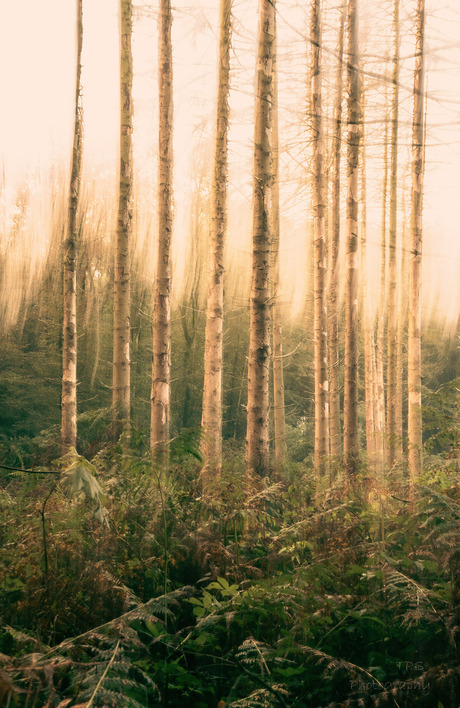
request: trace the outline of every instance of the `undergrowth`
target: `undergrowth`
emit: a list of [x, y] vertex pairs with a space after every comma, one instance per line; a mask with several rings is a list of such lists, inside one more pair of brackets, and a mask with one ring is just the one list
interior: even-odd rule
[[238, 458], [222, 472], [222, 495], [211, 504], [200, 496], [198, 461], [193, 456], [193, 439], [188, 450], [174, 452], [167, 475], [154, 467], [148, 458], [136, 457], [112, 449], [103, 450], [89, 463], [80, 458], [59, 460], [52, 475], [4, 474], [0, 492], [2, 554], [0, 560], [0, 706], [55, 707], [176, 706], [198, 708], [380, 706], [456, 708], [460, 701], [460, 675], [457, 658], [460, 612], [458, 529], [459, 507], [455, 460], [428, 467], [424, 483], [411, 501], [393, 480], [379, 486], [368, 481], [348, 491], [338, 478], [326, 489], [316, 491], [312, 475], [295, 469], [284, 482], [261, 481], [258, 490], [245, 499], [244, 466]]

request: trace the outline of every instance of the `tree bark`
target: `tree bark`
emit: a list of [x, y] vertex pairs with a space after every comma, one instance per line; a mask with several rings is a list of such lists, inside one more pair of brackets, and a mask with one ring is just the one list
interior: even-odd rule
[[315, 384], [315, 434], [314, 457], [315, 468], [317, 472], [321, 469], [328, 452], [328, 395], [329, 383], [328, 379], [327, 330], [326, 265], [325, 214], [324, 147], [321, 86], [321, 11], [320, 0], [312, 0], [310, 31], [311, 57], [311, 122], [313, 153], [313, 181], [312, 190], [314, 257], [314, 352]]
[[383, 169], [382, 198], [382, 212], [380, 258], [379, 296], [378, 300], [377, 317], [376, 354], [376, 402], [377, 406], [376, 425], [376, 463], [380, 468], [382, 475], [384, 470], [386, 443], [385, 435], [386, 425], [384, 371], [384, 354], [385, 332], [385, 308], [387, 296], [387, 203], [388, 181], [388, 122], [385, 115]]
[[397, 429], [397, 411], [396, 407], [397, 393], [397, 243], [397, 188], [398, 166], [398, 132], [399, 110], [399, 49], [400, 41], [399, 18], [399, 0], [395, 0], [394, 7], [394, 49], [392, 79], [391, 141], [389, 233], [389, 273], [387, 348], [387, 461], [389, 466], [393, 465], [397, 459], [398, 438], [400, 440], [402, 431]]
[[340, 17], [336, 77], [334, 115], [333, 150], [332, 212], [331, 219], [332, 224], [329, 260], [329, 268], [330, 272], [328, 289], [329, 327], [328, 335], [329, 343], [329, 369], [330, 391], [329, 397], [330, 413], [330, 452], [332, 457], [337, 459], [341, 454], [340, 392], [339, 380], [338, 317], [339, 265], [340, 230], [340, 179], [341, 157], [342, 113], [344, 30], [346, 10], [346, 0], [344, 0]]
[[173, 190], [172, 185], [173, 153], [173, 103], [171, 27], [172, 23], [171, 4], [170, 0], [160, 0], [159, 31], [159, 160], [158, 183], [158, 222], [159, 228], [157, 266], [154, 295], [154, 320], [151, 406], [151, 447], [158, 459], [165, 463], [168, 457], [168, 446], [170, 434], [170, 385], [171, 329], [170, 297], [171, 285], [171, 242], [173, 218], [172, 209]]
[[358, 436], [358, 232], [359, 147], [360, 143], [360, 98], [358, 60], [358, 27], [357, 0], [349, 0], [348, 7], [348, 133], [347, 158], [347, 232], [346, 255], [345, 312], [345, 371], [344, 394], [344, 454], [345, 468], [349, 476], [355, 475], [358, 467], [359, 444]]
[[75, 107], [73, 146], [71, 163], [70, 192], [68, 214], [67, 234], [63, 244], [64, 258], [63, 328], [62, 361], [61, 434], [61, 453], [65, 454], [77, 445], [77, 309], [76, 286], [77, 258], [77, 242], [78, 238], [77, 215], [80, 191], [81, 173], [81, 158], [83, 134], [81, 95], [81, 62], [83, 31], [82, 0], [77, 0], [77, 50]]
[[364, 87], [361, 93], [362, 124], [361, 143], [361, 190], [360, 199], [361, 205], [360, 246], [361, 296], [363, 319], [364, 351], [365, 395], [366, 439], [366, 446], [368, 466], [372, 469], [375, 463], [375, 449], [376, 411], [375, 400], [376, 396], [375, 375], [376, 366], [375, 361], [374, 328], [368, 290], [367, 265], [367, 197], [366, 166], [365, 135], [364, 122], [365, 117], [364, 110]]
[[404, 418], [403, 411], [403, 375], [404, 365], [403, 344], [407, 327], [407, 308], [406, 285], [408, 278], [408, 259], [407, 255], [410, 245], [408, 238], [406, 200], [406, 172], [402, 184], [403, 201], [401, 235], [401, 256], [399, 282], [398, 305], [397, 333], [396, 382], [396, 428], [402, 432], [397, 442], [397, 460], [403, 460], [404, 449], [403, 422]]
[[129, 431], [130, 411], [130, 238], [131, 234], [133, 173], [132, 156], [132, 122], [133, 118], [132, 97], [132, 80], [133, 76], [131, 43], [132, 37], [132, 7], [131, 0], [120, 0], [120, 151], [118, 215], [115, 252], [114, 287], [114, 329], [113, 352], [113, 433], [114, 441], [118, 440], [121, 433]]
[[270, 345], [270, 207], [272, 176], [271, 153], [272, 104], [273, 96], [273, 53], [275, 37], [275, 0], [259, 0], [259, 26], [256, 95], [254, 147], [253, 230], [252, 274], [250, 304], [250, 336], [248, 366], [247, 454], [247, 468], [249, 478], [253, 475], [266, 476], [269, 470], [269, 381]]
[[[286, 441], [285, 420], [284, 374], [283, 359], [282, 312], [280, 301], [280, 262], [279, 258], [280, 242], [279, 166], [279, 132], [277, 50], [275, 42], [273, 51], [274, 55], [273, 86], [272, 151], [273, 178], [272, 193], [272, 274], [273, 300], [272, 321], [273, 337], [273, 404], [274, 426], [275, 472], [278, 480], [281, 476], [287, 453]], [[276, 33], [276, 14], [275, 16], [275, 35]]]
[[201, 449], [203, 457], [203, 483], [205, 488], [214, 476], [220, 474], [222, 462], [222, 388], [223, 366], [223, 317], [224, 281], [224, 249], [227, 220], [228, 129], [229, 110], [230, 60], [231, 36], [231, 16], [232, 0], [220, 0], [220, 15], [219, 66], [214, 165], [214, 174], [212, 188], [210, 251], [205, 340], [203, 402], [202, 417], [202, 436]]
[[412, 216], [412, 239], [409, 270], [409, 321], [408, 344], [408, 457], [409, 483], [412, 489], [421, 474], [423, 461], [422, 434], [421, 381], [421, 301], [420, 297], [421, 283], [422, 247], [423, 182], [424, 162], [424, 108], [423, 104], [425, 63], [424, 42], [425, 20], [425, 0], [417, 0], [416, 43], [414, 81], [414, 103], [412, 145], [412, 187], [411, 194]]

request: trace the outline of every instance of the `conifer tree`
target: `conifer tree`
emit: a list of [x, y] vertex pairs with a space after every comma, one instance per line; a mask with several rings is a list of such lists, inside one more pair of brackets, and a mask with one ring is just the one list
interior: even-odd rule
[[[282, 317], [282, 309], [280, 301], [280, 203], [279, 176], [279, 122], [278, 89], [277, 47], [275, 40], [274, 49], [273, 93], [272, 148], [273, 180], [272, 191], [272, 216], [271, 220], [272, 232], [272, 276], [273, 298], [272, 321], [273, 337], [273, 406], [274, 428], [275, 465], [275, 473], [279, 479], [282, 472], [287, 450], [286, 444], [285, 408], [283, 352]], [[275, 35], [276, 33], [276, 14], [275, 16]]]
[[397, 206], [398, 152], [399, 95], [399, 46], [400, 42], [399, 17], [399, 0], [395, 0], [394, 7], [394, 48], [392, 78], [391, 138], [390, 163], [389, 246], [388, 320], [387, 339], [387, 440], [388, 462], [390, 466], [397, 460], [397, 450], [401, 443], [402, 431], [397, 429]]
[[409, 480], [411, 487], [415, 484], [421, 473], [423, 460], [422, 437], [421, 375], [421, 299], [422, 229], [424, 153], [424, 99], [425, 53], [424, 43], [425, 31], [425, 0], [417, 0], [416, 41], [414, 80], [414, 100], [412, 138], [412, 187], [411, 191], [412, 223], [412, 238], [409, 269], [409, 320], [408, 343], [408, 456]]
[[270, 205], [272, 178], [271, 147], [273, 84], [273, 52], [275, 37], [275, 0], [259, 0], [259, 18], [256, 95], [254, 145], [252, 273], [250, 303], [250, 336], [248, 366], [247, 447], [247, 468], [249, 476], [253, 474], [264, 476], [269, 472], [269, 376], [270, 354]]
[[132, 82], [133, 76], [131, 43], [132, 39], [132, 0], [120, 0], [120, 151], [118, 213], [115, 252], [114, 285], [113, 375], [113, 432], [114, 440], [118, 439], [121, 433], [129, 429], [130, 413], [130, 256], [130, 245], [132, 214], [133, 166], [132, 161], [132, 122], [133, 118], [132, 97]]
[[232, 0], [220, 0], [220, 29], [218, 86], [214, 165], [212, 189], [210, 251], [206, 320], [202, 425], [202, 440], [201, 447], [204, 463], [203, 475], [205, 486], [213, 474], [219, 473], [222, 462], [222, 403], [224, 288], [224, 249], [227, 218], [228, 126], [229, 108], [231, 26], [231, 16]]
[[375, 445], [376, 449], [376, 462], [381, 472], [383, 472], [385, 460], [386, 441], [385, 437], [386, 421], [384, 375], [384, 353], [386, 313], [385, 309], [387, 290], [387, 209], [388, 175], [388, 121], [385, 113], [385, 124], [383, 140], [384, 144], [383, 164], [382, 199], [382, 216], [381, 227], [379, 284], [377, 314], [376, 343], [376, 437]]
[[341, 161], [343, 69], [344, 33], [346, 10], [346, 0], [344, 0], [341, 10], [339, 25], [334, 105], [333, 152], [332, 212], [331, 217], [331, 234], [329, 254], [328, 313], [329, 374], [330, 388], [329, 400], [330, 420], [330, 450], [331, 456], [337, 459], [341, 453], [340, 393], [339, 383], [338, 316], [339, 264], [340, 230], [340, 183]]
[[171, 31], [172, 19], [170, 0], [160, 0], [159, 31], [159, 159], [158, 182], [158, 252], [154, 296], [153, 351], [151, 404], [151, 447], [160, 459], [164, 461], [167, 457], [170, 428], [170, 371], [171, 349], [171, 306], [170, 302], [171, 280], [171, 242], [173, 222], [172, 195], [173, 143], [173, 114], [172, 53]]
[[314, 457], [316, 471], [320, 469], [328, 452], [328, 395], [329, 383], [328, 379], [326, 273], [325, 209], [324, 148], [321, 85], [321, 48], [322, 44], [321, 27], [321, 7], [320, 0], [312, 0], [310, 30], [311, 58], [311, 121], [313, 152], [313, 229], [314, 251], [314, 343], [315, 389], [315, 449]]
[[81, 159], [83, 132], [83, 122], [81, 96], [81, 63], [83, 32], [83, 23], [82, 0], [77, 0], [76, 4], [77, 16], [77, 47], [76, 70], [75, 107], [73, 145], [71, 163], [70, 190], [68, 213], [67, 233], [64, 242], [64, 271], [62, 364], [63, 372], [62, 376], [61, 421], [61, 451], [63, 455], [77, 445], [77, 301], [76, 292], [78, 229], [77, 216], [80, 192], [81, 172]]
[[348, 113], [347, 166], [347, 216], [345, 294], [345, 365], [344, 388], [344, 449], [345, 467], [349, 475], [353, 476], [357, 470], [359, 446], [358, 441], [358, 205], [359, 171], [360, 121], [360, 99], [358, 57], [358, 11], [357, 0], [348, 0]]
[[361, 208], [360, 225], [360, 273], [362, 318], [364, 343], [364, 368], [366, 435], [366, 448], [369, 467], [373, 467], [375, 460], [375, 439], [377, 410], [376, 409], [375, 356], [374, 333], [374, 324], [372, 316], [368, 285], [367, 262], [367, 190], [365, 128], [365, 92], [363, 79], [361, 94], [361, 118], [362, 126], [360, 151], [361, 155], [361, 183], [360, 204]]

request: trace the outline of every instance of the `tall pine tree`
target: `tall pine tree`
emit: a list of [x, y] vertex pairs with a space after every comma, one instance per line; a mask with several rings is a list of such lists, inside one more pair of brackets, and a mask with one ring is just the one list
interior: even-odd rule
[[115, 442], [121, 433], [129, 429], [130, 412], [130, 243], [132, 225], [132, 194], [133, 184], [132, 129], [133, 114], [132, 99], [132, 85], [133, 75], [131, 42], [132, 38], [132, 0], [120, 0], [120, 151], [118, 211], [115, 252], [114, 285], [113, 375], [113, 434]]
[[231, 25], [232, 0], [220, 0], [220, 15], [219, 66], [213, 183], [212, 191], [209, 270], [206, 318], [202, 425], [203, 430], [201, 447], [204, 461], [203, 480], [206, 488], [214, 475], [220, 472], [222, 461], [222, 405], [224, 286], [224, 249], [227, 219], [228, 133], [230, 69]]
[[78, 228], [77, 216], [80, 192], [81, 172], [81, 159], [83, 132], [81, 93], [81, 63], [83, 32], [83, 23], [82, 0], [77, 0], [76, 4], [77, 16], [77, 49], [76, 72], [75, 107], [73, 146], [71, 162], [70, 190], [68, 214], [67, 234], [63, 245], [64, 257], [63, 330], [62, 359], [61, 436], [61, 451], [63, 455], [77, 446], [77, 299], [76, 292]]
[[164, 461], [167, 459], [170, 430], [170, 377], [171, 355], [171, 305], [170, 301], [171, 281], [171, 242], [173, 223], [172, 199], [173, 195], [172, 181], [173, 159], [173, 119], [172, 48], [171, 33], [172, 17], [170, 0], [160, 0], [159, 31], [159, 159], [158, 182], [158, 251], [154, 298], [153, 350], [151, 404], [151, 446], [158, 458]]
[[271, 150], [272, 107], [273, 95], [273, 50], [275, 38], [275, 0], [259, 0], [259, 18], [254, 147], [252, 275], [250, 302], [250, 337], [248, 367], [247, 446], [247, 466], [249, 477], [253, 474], [264, 476], [269, 472], [269, 376], [270, 354], [270, 208], [272, 177]]

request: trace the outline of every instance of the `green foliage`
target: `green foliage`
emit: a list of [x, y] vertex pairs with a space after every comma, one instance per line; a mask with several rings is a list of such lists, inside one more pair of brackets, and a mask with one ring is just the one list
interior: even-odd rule
[[108, 524], [107, 517], [107, 513], [104, 506], [106, 499], [98, 482], [95, 476], [96, 471], [93, 465], [73, 450], [66, 456], [71, 460], [71, 464], [62, 472], [60, 482], [63, 488], [67, 490], [71, 497], [77, 498], [82, 496], [92, 500], [97, 504], [94, 513], [95, 518], [101, 523]]
[[[88, 330], [82, 335], [79, 397], [84, 402], [79, 419], [79, 447], [86, 457], [73, 453], [53, 463], [58, 455], [60, 368], [57, 331], [50, 313], [58, 296], [53, 290], [40, 304], [43, 331], [25, 316], [23, 333], [2, 339], [2, 459], [7, 463], [60, 471], [56, 487], [56, 476], [1, 474], [0, 494], [0, 693], [14, 706], [180, 706], [197, 708], [231, 706], [419, 706], [453, 708], [458, 705], [459, 681], [456, 658], [460, 621], [460, 557], [458, 553], [458, 385], [450, 359], [437, 378], [437, 368], [442, 353], [434, 338], [426, 344], [434, 362], [424, 382], [425, 468], [414, 502], [408, 501], [400, 469], [388, 471], [385, 486], [367, 478], [355, 489], [346, 488], [339, 462], [328, 479], [317, 480], [312, 470], [311, 372], [304, 365], [311, 354], [298, 327], [286, 332], [286, 382], [288, 458], [282, 483], [264, 479], [248, 494], [244, 458], [246, 374], [240, 352], [247, 344], [241, 325], [248, 313], [228, 318], [224, 458], [218, 493], [212, 500], [201, 497], [199, 403], [201, 394], [202, 324], [195, 287], [195, 310], [183, 306], [173, 332], [175, 347], [174, 376], [181, 378], [173, 405], [173, 437], [169, 469], [161, 470], [151, 460], [148, 441], [149, 355], [150, 327], [139, 317], [133, 324], [138, 336], [132, 379], [137, 401], [129, 451], [110, 445], [110, 298], [100, 297], [100, 349], [95, 386], [91, 387], [96, 336], [88, 300]], [[139, 285], [133, 298], [141, 304], [147, 295]], [[47, 567], [44, 560], [43, 535], [47, 543]], [[39, 377], [32, 364], [43, 368]]]
[[425, 388], [423, 399], [423, 410], [425, 441], [425, 447], [429, 453], [442, 453], [446, 456], [460, 450], [460, 435], [458, 423], [460, 416], [460, 398], [459, 394], [460, 384], [460, 377], [443, 384], [434, 391]]
[[[15, 704], [115, 706], [280, 706], [385, 705], [455, 706], [459, 678], [454, 667], [459, 633], [458, 540], [459, 502], [456, 487], [437, 483], [421, 488], [414, 503], [409, 505], [380, 488], [368, 495], [369, 502], [339, 486], [328, 489], [321, 504], [315, 499], [312, 473], [291, 470], [289, 484], [272, 484], [266, 479], [247, 499], [242, 492], [245, 466], [236, 458], [223, 473], [220, 499], [203, 508], [198, 482], [199, 466], [186, 438], [179, 447], [168, 475], [154, 468], [149, 456], [141, 457], [112, 449], [101, 450], [90, 463], [75, 455], [63, 474], [64, 484], [50, 497], [47, 515], [50, 565], [48, 579], [42, 573], [39, 528], [40, 508], [51, 487], [47, 480], [12, 477], [0, 496], [3, 515], [0, 527], [5, 549], [0, 590], [2, 671]], [[108, 524], [103, 526], [93, 521], [94, 502], [105, 501]], [[70, 489], [89, 498], [77, 503], [67, 495]]]

